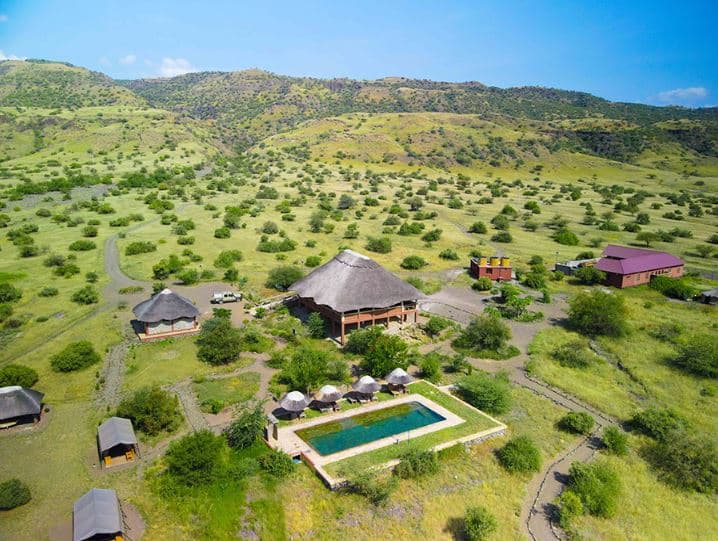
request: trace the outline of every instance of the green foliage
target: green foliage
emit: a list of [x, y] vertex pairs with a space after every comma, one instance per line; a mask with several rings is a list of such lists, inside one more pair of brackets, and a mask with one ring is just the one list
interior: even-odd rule
[[540, 451], [532, 439], [527, 436], [516, 436], [508, 441], [502, 448], [497, 451], [497, 457], [502, 466], [508, 471], [514, 473], [520, 473], [537, 472], [540, 470], [542, 461]]
[[378, 477], [374, 472], [365, 472], [355, 476], [348, 481], [348, 488], [349, 490], [366, 498], [375, 506], [380, 506], [385, 505], [397, 485], [395, 477], [385, 478]]
[[384, 254], [391, 252], [392, 246], [391, 239], [388, 237], [368, 237], [366, 246], [366, 249], [372, 252]]
[[74, 251], [88, 251], [96, 248], [95, 242], [88, 240], [77, 240], [69, 245], [69, 250]]
[[718, 450], [715, 443], [711, 439], [680, 431], [672, 431], [664, 438], [645, 449], [645, 455], [651, 465], [658, 473], [659, 478], [663, 481], [678, 488], [708, 494], [715, 494], [718, 490]]
[[507, 231], [500, 231], [491, 237], [492, 242], [507, 243], [511, 243], [513, 239], [511, 234]]
[[271, 253], [276, 253], [292, 251], [296, 248], [297, 244], [295, 241], [287, 238], [282, 238], [278, 240], [260, 240], [260, 241], [257, 247], [257, 251]]
[[477, 279], [476, 281], [472, 283], [472, 289], [479, 291], [490, 291], [493, 287], [493, 282], [489, 277], [484, 276]]
[[266, 283], [265, 282], [266, 287], [276, 289], [281, 291], [285, 291], [295, 282], [302, 278], [303, 274], [302, 270], [295, 266], [281, 266], [270, 270]]
[[558, 499], [558, 508], [559, 524], [564, 530], [568, 530], [571, 526], [573, 521], [578, 517], [584, 514], [585, 510], [579, 496], [574, 492], [570, 490], [565, 490]]
[[563, 228], [558, 230], [553, 234], [552, 238], [558, 243], [564, 245], [571, 246], [575, 246], [579, 244], [579, 240], [575, 233], [567, 229]]
[[583, 340], [578, 339], [570, 341], [556, 348], [552, 353], [552, 357], [563, 366], [574, 368], [587, 368], [595, 360], [595, 356], [587, 349], [586, 344]]
[[559, 420], [558, 425], [559, 428], [565, 431], [577, 434], [588, 435], [591, 431], [595, 422], [592, 416], [585, 412], [569, 412]]
[[671, 361], [674, 365], [683, 370], [697, 375], [714, 378], [718, 378], [718, 334], [714, 333], [712, 334], [698, 334], [690, 336], [684, 341], [678, 345], [678, 355]]
[[177, 277], [180, 282], [184, 285], [192, 285], [197, 283], [200, 281], [201, 275], [197, 269], [185, 269], [177, 273]]
[[511, 401], [510, 386], [506, 377], [500, 374], [496, 375], [490, 375], [484, 372], [475, 372], [461, 378], [456, 384], [457, 391], [461, 398], [478, 409], [485, 411], [492, 414], [502, 414], [507, 412], [511, 406]]
[[649, 287], [657, 291], [670, 298], [674, 298], [684, 300], [689, 300], [698, 294], [699, 290], [684, 279], [678, 279], [660, 275], [656, 275], [651, 278]]
[[468, 541], [484, 541], [488, 540], [497, 528], [497, 522], [495, 518], [488, 509], [482, 506], [475, 506], [467, 509], [464, 521], [465, 534]]
[[45, 287], [39, 291], [38, 294], [41, 297], [48, 297], [57, 296], [59, 292], [58, 288], [54, 287]]
[[673, 410], [668, 408], [661, 408], [651, 407], [636, 413], [631, 420], [631, 426], [636, 430], [659, 441], [666, 440], [672, 433], [682, 431], [688, 427], [688, 423], [683, 417]]
[[304, 341], [291, 351], [289, 356], [285, 362], [280, 375], [281, 381], [286, 383], [294, 390], [309, 392], [316, 390], [329, 379], [332, 357], [328, 351], [309, 341]]
[[441, 378], [441, 356], [436, 353], [429, 353], [422, 358], [419, 363], [422, 378], [432, 382], [437, 383]]
[[469, 231], [471, 233], [480, 234], [484, 234], [487, 232], [487, 228], [484, 222], [475, 222], [470, 226]]
[[224, 432], [225, 436], [230, 447], [237, 449], [246, 449], [252, 445], [261, 438], [263, 430], [266, 424], [266, 419], [261, 402], [251, 407], [245, 407], [240, 410], [233, 421]]
[[394, 467], [393, 474], [402, 479], [413, 479], [430, 475], [437, 473], [439, 469], [439, 462], [436, 452], [429, 450], [424, 450], [412, 449], [402, 454], [400, 458], [400, 462]]
[[450, 326], [451, 322], [445, 318], [436, 315], [432, 315], [426, 322], [423, 327], [425, 331], [429, 336], [434, 337], [438, 336], [444, 330]]
[[36, 371], [28, 366], [15, 364], [8, 364], [0, 368], [0, 387], [13, 386], [20, 386], [26, 388], [32, 388], [38, 380], [38, 375]]
[[285, 478], [292, 474], [295, 468], [295, 465], [291, 457], [287, 454], [279, 450], [272, 449], [258, 458], [259, 466], [265, 471], [274, 477], [280, 479]]
[[578, 281], [582, 284], [587, 285], [592, 285], [604, 282], [606, 278], [606, 274], [602, 271], [592, 266], [585, 266], [578, 269], [574, 275]]
[[406, 369], [409, 363], [408, 352], [408, 346], [400, 337], [393, 335], [380, 334], [373, 339], [369, 344], [363, 358], [360, 363], [361, 369], [373, 377], [378, 378], [384, 377], [397, 367]]
[[310, 337], [319, 339], [325, 337], [325, 322], [323, 317], [317, 312], [312, 312], [309, 316], [306, 323], [309, 334]]
[[181, 419], [177, 395], [157, 387], [145, 387], [136, 391], [130, 396], [122, 400], [117, 409], [117, 416], [129, 418], [136, 429], [150, 435], [156, 435], [163, 431], [172, 432], [179, 426]]
[[363, 355], [368, 351], [369, 347], [374, 341], [378, 337], [383, 334], [382, 328], [378, 326], [372, 326], [361, 329], [358, 329], [352, 332], [348, 336], [347, 344], [345, 348], [348, 352]]
[[420, 238], [426, 242], [434, 242], [440, 240], [442, 233], [442, 229], [434, 228], [423, 235], [423, 236]]
[[218, 254], [213, 263], [215, 267], [227, 269], [232, 267], [234, 263], [242, 261], [243, 255], [241, 251], [236, 249], [222, 251]]
[[316, 255], [311, 255], [313, 256], [308, 256], [305, 261], [305, 266], [312, 268], [319, 266], [321, 263], [321, 257]]
[[574, 462], [570, 469], [568, 489], [578, 496], [585, 510], [592, 515], [605, 518], [610, 518], [616, 513], [621, 490], [621, 483], [617, 474], [608, 464], [601, 462], [584, 463]]
[[628, 442], [626, 434], [617, 427], [613, 426], [609, 426], [604, 429], [602, 438], [604, 447], [606, 448], [609, 453], [618, 456], [623, 456], [627, 454], [628, 450]]
[[439, 254], [439, 258], [447, 260], [455, 261], [459, 260], [459, 256], [457, 252], [455, 250], [451, 249], [444, 249], [446, 250], [442, 250]]
[[18, 301], [22, 296], [22, 291], [18, 288], [9, 283], [0, 283], [0, 303], [9, 303]]
[[203, 324], [199, 335], [196, 342], [198, 349], [197, 355], [199, 359], [213, 365], [219, 365], [231, 363], [237, 359], [242, 350], [242, 333], [232, 325], [231, 320], [228, 318], [215, 315]]
[[221, 227], [214, 230], [214, 237], [218, 239], [227, 239], [231, 237], [231, 229], [228, 227]]
[[568, 314], [568, 321], [570, 326], [579, 332], [591, 336], [597, 335], [620, 336], [625, 332], [627, 311], [623, 297], [617, 294], [600, 291], [595, 291], [588, 293], [580, 293], [569, 302], [570, 306]]
[[400, 265], [403, 268], [409, 270], [416, 270], [422, 268], [428, 264], [425, 259], [419, 256], [413, 255], [405, 257]]
[[72, 301], [79, 304], [86, 305], [97, 303], [99, 302], [99, 294], [91, 285], [87, 285], [74, 292], [71, 297]]
[[201, 430], [185, 436], [178, 440], [171, 442], [164, 458], [168, 473], [179, 483], [190, 486], [196, 486], [210, 483], [218, 478], [222, 471], [222, 461], [225, 448], [224, 440], [208, 430]]
[[31, 494], [30, 490], [26, 484], [16, 478], [14, 478], [0, 483], [0, 510], [11, 510], [27, 503], [31, 500]]
[[454, 343], [457, 347], [469, 349], [479, 352], [484, 351], [492, 351], [497, 352], [505, 348], [507, 342], [511, 337], [511, 332], [508, 326], [496, 317], [483, 315], [475, 317], [461, 333]]
[[68, 345], [62, 350], [51, 357], [51, 366], [55, 372], [68, 372], [75, 371], [100, 362], [102, 357], [95, 351], [91, 341], [83, 341], [75, 342]]

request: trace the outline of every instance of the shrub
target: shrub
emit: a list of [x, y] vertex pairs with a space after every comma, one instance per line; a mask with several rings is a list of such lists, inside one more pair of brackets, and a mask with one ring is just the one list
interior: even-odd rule
[[77, 240], [70, 244], [68, 248], [72, 251], [88, 251], [96, 248], [95, 242], [88, 240]]
[[508, 326], [497, 317], [482, 315], [474, 318], [455, 341], [455, 345], [461, 348], [471, 349], [478, 352], [485, 351], [492, 351], [497, 352], [506, 346], [507, 342], [511, 337], [511, 332]]
[[439, 381], [441, 376], [441, 359], [440, 355], [433, 353], [429, 353], [420, 360], [419, 365], [422, 378], [435, 383]]
[[275, 234], [279, 232], [279, 228], [276, 223], [270, 221], [266, 221], [263, 225], [261, 229], [261, 232], [265, 234]]
[[244, 449], [249, 447], [259, 439], [266, 424], [266, 420], [261, 403], [257, 403], [253, 408], [243, 408], [225, 431], [224, 433], [230, 447], [237, 449]]
[[674, 365], [681, 369], [694, 374], [714, 378], [718, 378], [718, 334], [702, 334], [694, 335], [690, 337], [678, 346], [678, 354], [672, 361]]
[[27, 366], [15, 364], [8, 364], [1, 368], [0, 369], [0, 387], [11, 386], [19, 386], [27, 388], [33, 387], [38, 380], [38, 375], [35, 370]]
[[617, 510], [621, 487], [620, 479], [615, 471], [607, 464], [600, 462], [585, 463], [574, 462], [570, 469], [568, 486], [570, 491], [574, 492], [579, 498], [586, 511], [592, 515], [607, 518], [613, 516]]
[[279, 240], [261, 240], [257, 247], [257, 251], [269, 253], [276, 253], [292, 251], [296, 248], [296, 242], [287, 238], [283, 238]]
[[439, 464], [436, 452], [429, 450], [423, 450], [414, 449], [404, 452], [400, 457], [400, 461], [394, 468], [393, 473], [400, 478], [405, 479], [412, 479], [437, 473], [439, 469]]
[[180, 483], [190, 486], [196, 486], [209, 483], [215, 480], [220, 474], [222, 465], [221, 461], [224, 448], [224, 443], [221, 437], [215, 435], [208, 430], [200, 430], [200, 431], [189, 434], [171, 443], [165, 455], [164, 460], [167, 465], [169, 474]]
[[324, 319], [320, 314], [316, 312], [312, 312], [309, 316], [307, 320], [307, 326], [309, 333], [310, 337], [319, 339], [325, 337], [325, 323]]
[[569, 529], [573, 520], [578, 517], [584, 514], [585, 511], [581, 500], [577, 494], [570, 490], [565, 490], [558, 499], [558, 509], [559, 525], [565, 530]]
[[130, 396], [121, 401], [117, 409], [117, 415], [131, 419], [135, 428], [149, 435], [156, 435], [163, 431], [172, 432], [177, 428], [181, 420], [178, 399], [176, 395], [155, 386], [142, 388], [136, 391]]
[[431, 315], [423, 327], [425, 331], [428, 335], [433, 337], [437, 336], [445, 329], [451, 325], [451, 322], [445, 318], [439, 316]]
[[205, 322], [196, 341], [198, 349], [197, 355], [199, 359], [213, 365], [219, 365], [231, 363], [237, 359], [242, 350], [242, 335], [240, 331], [232, 326], [231, 320], [229, 318], [216, 315], [209, 320]]
[[425, 259], [419, 256], [413, 255], [404, 258], [400, 265], [403, 268], [409, 270], [416, 270], [422, 268], [428, 264]]
[[484, 372], [476, 372], [462, 377], [456, 384], [458, 394], [467, 402], [477, 408], [489, 413], [500, 414], [507, 412], [510, 408], [511, 402], [510, 387], [506, 377], [501, 375], [490, 375]]
[[136, 241], [128, 244], [125, 250], [125, 253], [127, 256], [140, 254], [153, 252], [157, 250], [156, 244], [148, 241]]
[[99, 302], [99, 294], [92, 286], [88, 285], [72, 293], [71, 300], [76, 303], [86, 305], [93, 304]]
[[93, 237], [97, 237], [98, 233], [98, 229], [96, 226], [88, 225], [83, 228], [82, 233], [84, 237], [93, 238]]
[[625, 332], [627, 312], [623, 297], [618, 295], [601, 291], [594, 291], [590, 293], [580, 293], [569, 302], [570, 306], [568, 317], [569, 325], [579, 332], [590, 336], [597, 335], [620, 336]]
[[711, 494], [718, 492], [718, 451], [714, 442], [707, 438], [679, 431], [673, 431], [665, 438], [648, 447], [645, 452], [646, 457], [651, 465], [658, 473], [659, 478], [664, 482], [676, 487], [697, 492]]
[[492, 289], [493, 285], [493, 281], [488, 277], [484, 276], [479, 278], [474, 282], [472, 284], [472, 289], [479, 291], [488, 291]]
[[587, 350], [586, 345], [583, 340], [573, 340], [558, 347], [552, 352], [552, 356], [560, 365], [572, 368], [586, 368], [593, 362], [594, 358], [591, 352]]
[[85, 340], [69, 344], [61, 351], [51, 357], [51, 366], [55, 372], [68, 372], [75, 371], [100, 362], [101, 358], [94, 348], [90, 341]]
[[442, 230], [437, 228], [435, 228], [425, 233], [421, 238], [424, 242], [433, 242], [437, 241], [441, 238]]
[[319, 266], [321, 263], [321, 257], [317, 255], [311, 255], [313, 256], [308, 256], [305, 261], [305, 266], [312, 268]]
[[25, 504], [31, 500], [31, 494], [27, 485], [18, 479], [14, 478], [0, 483], [0, 510], [10, 510]]
[[603, 444], [610, 454], [619, 456], [623, 456], [627, 454], [628, 450], [627, 441], [627, 436], [618, 427], [610, 426], [603, 430]]
[[373, 505], [378, 506], [385, 504], [396, 487], [396, 481], [394, 477], [386, 479], [381, 478], [372, 472], [367, 472], [358, 475], [348, 481], [348, 487], [351, 491], [367, 498]]
[[689, 300], [698, 294], [699, 290], [683, 279], [677, 279], [668, 277], [668, 276], [657, 275], [652, 277], [648, 287], [658, 291], [669, 298], [674, 298], [684, 300]]
[[636, 413], [631, 420], [631, 426], [636, 430], [659, 441], [667, 439], [674, 432], [681, 431], [688, 426], [688, 422], [681, 416], [670, 408], [658, 408], [652, 407]]
[[0, 303], [6, 303], [15, 302], [22, 297], [22, 291], [18, 288], [8, 283], [0, 283]]
[[225, 239], [230, 238], [231, 234], [231, 231], [229, 227], [221, 227], [214, 230], [214, 237], [218, 239]]
[[584, 435], [588, 435], [591, 431], [594, 425], [594, 419], [590, 414], [583, 412], [569, 412], [559, 420], [558, 425], [560, 429], [569, 432]]
[[409, 365], [408, 352], [408, 345], [398, 336], [392, 335], [381, 334], [371, 341], [360, 364], [361, 369], [375, 378], [384, 377], [397, 367], [405, 368]]
[[305, 392], [316, 389], [328, 379], [328, 375], [330, 356], [326, 350], [317, 347], [311, 343], [306, 342], [299, 345], [291, 354], [285, 363], [281, 373], [281, 379], [290, 385], [293, 389]]
[[446, 260], [450, 260], [454, 261], [459, 260], [459, 256], [457, 252], [455, 250], [451, 249], [445, 249], [439, 253], [439, 257]]
[[574, 275], [579, 282], [586, 285], [592, 285], [604, 282], [606, 278], [606, 276], [604, 272], [592, 266], [585, 266], [578, 269]]
[[470, 226], [469, 231], [469, 232], [477, 234], [484, 234], [487, 232], [487, 228], [484, 222], [475, 222]]
[[348, 352], [362, 355], [366, 352], [373, 341], [383, 334], [382, 328], [378, 326], [369, 327], [351, 332], [348, 337], [346, 348], [345, 348]]
[[34, 257], [40, 254], [40, 249], [36, 245], [32, 244], [21, 245], [19, 252], [20, 257], [25, 258]]
[[465, 533], [468, 541], [486, 541], [493, 533], [497, 527], [497, 523], [495, 517], [484, 507], [479, 506], [467, 508], [465, 518]]
[[276, 289], [281, 291], [285, 291], [295, 282], [302, 278], [303, 274], [302, 270], [295, 266], [281, 266], [271, 270], [265, 283], [266, 287]]
[[56, 287], [44, 287], [43, 289], [38, 292], [38, 295], [42, 297], [50, 297], [58, 295], [59, 291]]
[[579, 244], [579, 240], [575, 233], [567, 229], [563, 228], [558, 230], [553, 234], [552, 238], [558, 243], [564, 245], [571, 246], [575, 246]]
[[243, 259], [243, 255], [241, 251], [236, 249], [228, 250], [222, 251], [218, 254], [213, 263], [215, 267], [227, 269], [232, 267], [235, 263], [240, 261]]
[[200, 274], [198, 270], [194, 269], [186, 269], [178, 273], [177, 272], [177, 277], [180, 282], [185, 285], [190, 285], [198, 283], [200, 279]]
[[493, 242], [507, 243], [511, 243], [513, 239], [512, 240], [512, 235], [507, 231], [501, 231], [490, 237]]
[[281, 451], [272, 449], [268, 452], [260, 456], [258, 460], [260, 467], [274, 477], [281, 479], [289, 476], [294, 471], [295, 465], [291, 457], [287, 454]]
[[391, 252], [392, 246], [391, 239], [388, 237], [369, 237], [366, 245], [366, 249], [372, 252], [385, 254]]
[[527, 436], [518, 436], [509, 440], [502, 448], [497, 451], [497, 456], [502, 466], [507, 470], [513, 473], [539, 472], [541, 465], [541, 454], [535, 443]]

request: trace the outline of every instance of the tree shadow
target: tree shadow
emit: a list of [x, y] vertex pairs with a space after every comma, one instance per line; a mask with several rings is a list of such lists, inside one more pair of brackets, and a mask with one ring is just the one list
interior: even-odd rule
[[465, 521], [463, 517], [452, 517], [448, 519], [443, 531], [449, 534], [456, 541], [465, 541], [468, 539], [466, 533]]

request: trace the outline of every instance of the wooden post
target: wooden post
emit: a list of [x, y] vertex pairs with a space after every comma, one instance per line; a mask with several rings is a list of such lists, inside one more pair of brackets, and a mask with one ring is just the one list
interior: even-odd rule
[[344, 314], [342, 311], [341, 316], [341, 342], [340, 340], [341, 345], [344, 345], [345, 339], [345, 327], [344, 318]]

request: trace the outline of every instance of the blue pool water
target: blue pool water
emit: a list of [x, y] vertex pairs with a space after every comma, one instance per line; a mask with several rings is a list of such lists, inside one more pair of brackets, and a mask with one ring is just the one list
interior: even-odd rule
[[410, 402], [404, 404], [361, 414], [338, 421], [330, 422], [306, 429], [297, 431], [297, 435], [306, 441], [322, 456], [331, 454], [374, 441], [419, 428], [445, 420], [442, 416], [418, 402]]

